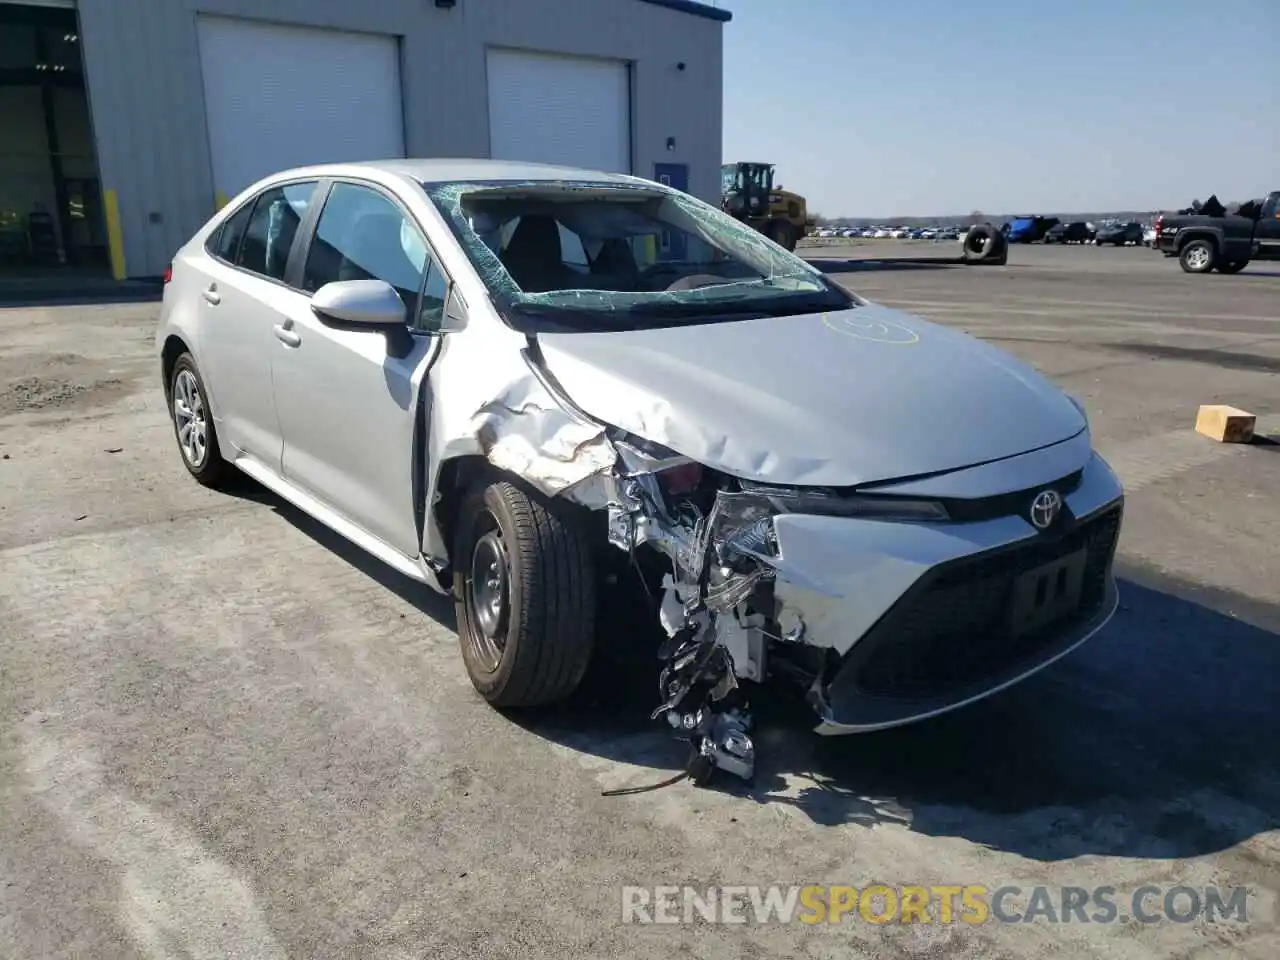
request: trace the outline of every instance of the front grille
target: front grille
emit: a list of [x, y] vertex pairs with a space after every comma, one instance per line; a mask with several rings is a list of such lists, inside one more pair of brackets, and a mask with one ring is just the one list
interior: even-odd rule
[[[1015, 515], [1026, 516], [1035, 496], [1047, 489], [1054, 489], [1064, 498], [1079, 488], [1083, 478], [1083, 468], [1052, 482], [1004, 494], [974, 499], [944, 498], [937, 501], [945, 507], [949, 519], [953, 522], [978, 522]], [[843, 494], [862, 495], [876, 492], [873, 486], [842, 489]], [[887, 500], [893, 496], [885, 494]]]
[[[850, 652], [841, 671], [860, 693], [882, 697], [916, 699], [939, 696], [971, 684], [1023, 660], [1029, 661], [1068, 629], [1094, 615], [1104, 603], [1109, 572], [1119, 533], [1121, 511], [1119, 507], [1081, 522], [1053, 539], [1041, 538], [945, 564], [923, 576]], [[1079, 603], [1058, 620], [1034, 632], [1015, 636], [1006, 623], [1015, 581], [1020, 574], [1083, 549], [1087, 550]]]

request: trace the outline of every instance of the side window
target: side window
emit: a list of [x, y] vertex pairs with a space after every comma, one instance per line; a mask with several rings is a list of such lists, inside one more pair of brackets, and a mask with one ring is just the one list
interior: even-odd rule
[[259, 196], [248, 221], [235, 263], [247, 270], [278, 280], [283, 280], [288, 259], [297, 231], [317, 184], [313, 181], [269, 189]]
[[253, 203], [249, 201], [224, 222], [212, 239], [209, 249], [217, 258], [234, 264], [245, 228], [253, 209]]
[[[387, 197], [375, 189], [348, 183], [335, 183], [324, 205], [304, 269], [303, 287], [311, 293], [330, 282], [369, 279], [383, 280], [395, 288], [407, 306], [406, 322], [416, 326], [418, 296], [426, 279], [429, 296], [431, 286], [427, 273], [440, 273], [431, 263], [426, 241], [418, 227]], [[444, 296], [440, 293], [438, 306], [442, 308]]]

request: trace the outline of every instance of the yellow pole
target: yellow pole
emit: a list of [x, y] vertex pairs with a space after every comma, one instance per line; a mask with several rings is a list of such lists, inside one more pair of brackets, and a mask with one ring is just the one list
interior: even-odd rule
[[113, 278], [118, 281], [124, 280], [127, 276], [122, 229], [117, 196], [115, 190], [103, 190], [103, 198], [110, 264]]
[[217, 191], [215, 194], [215, 213], [219, 211], [226, 206], [229, 201], [229, 199], [226, 194], [221, 191]]

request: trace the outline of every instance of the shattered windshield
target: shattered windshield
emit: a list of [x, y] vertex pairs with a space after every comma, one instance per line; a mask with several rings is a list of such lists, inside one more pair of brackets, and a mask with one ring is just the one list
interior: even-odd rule
[[536, 327], [541, 319], [584, 329], [606, 329], [755, 316], [795, 314], [851, 307], [855, 302], [814, 267], [715, 208], [686, 195], [640, 184], [526, 182], [426, 184], [428, 194], [446, 219], [497, 303], [519, 322]]

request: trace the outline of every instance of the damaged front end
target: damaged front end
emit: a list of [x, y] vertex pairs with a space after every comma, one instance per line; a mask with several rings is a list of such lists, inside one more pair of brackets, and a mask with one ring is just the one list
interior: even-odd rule
[[763, 681], [767, 674], [769, 641], [801, 644], [805, 627], [798, 617], [784, 629], [773, 594], [774, 570], [777, 554], [768, 499], [750, 487], [705, 469], [700, 464], [627, 434], [612, 437], [619, 463], [597, 489], [608, 512], [609, 543], [633, 556], [641, 548], [653, 549], [671, 565], [663, 577], [660, 616], [667, 638], [658, 652], [663, 665], [659, 678], [661, 702], [651, 716], [665, 719], [692, 747], [691, 775], [696, 782], [706, 782], [717, 769], [747, 780], [753, 778], [755, 757], [749, 708], [740, 680]]

